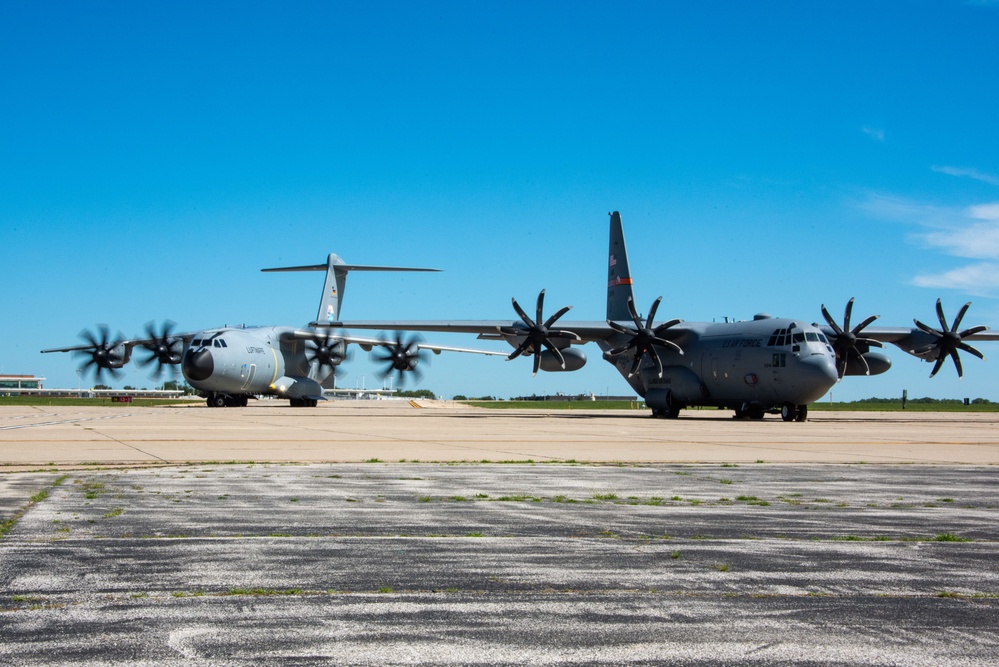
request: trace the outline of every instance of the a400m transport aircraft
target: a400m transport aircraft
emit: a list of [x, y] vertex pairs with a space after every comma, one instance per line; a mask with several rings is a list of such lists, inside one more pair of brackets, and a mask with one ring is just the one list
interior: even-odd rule
[[[134, 347], [143, 348], [150, 355], [139, 364], [156, 364], [156, 376], [165, 368], [179, 365], [187, 382], [202, 393], [211, 407], [244, 407], [252, 396], [271, 395], [289, 399], [294, 407], [315, 407], [323, 398], [324, 388], [333, 388], [336, 368], [347, 358], [346, 347], [353, 342], [369, 352], [374, 346], [382, 348], [379, 361], [386, 363], [385, 375], [395, 371], [403, 378], [405, 373], [419, 374], [417, 367], [426, 349], [437, 354], [444, 351], [497, 355], [505, 353], [427, 344], [412, 338], [405, 342], [400, 334], [391, 340], [334, 335], [314, 329], [305, 330], [284, 326], [226, 327], [176, 334], [171, 332], [173, 324], [167, 321], [158, 334], [151, 323], [146, 325], [147, 338], [111, 338], [107, 325], [99, 325], [97, 334], [85, 330], [80, 335], [87, 343], [70, 347], [42, 350], [42, 353], [73, 352], [84, 357], [84, 370], [93, 369], [99, 381], [105, 370], [113, 375], [129, 361]], [[434, 269], [355, 265], [348, 265], [335, 254], [329, 254], [326, 264], [266, 269], [262, 271], [327, 271], [317, 317], [332, 320], [338, 318], [348, 271], [438, 271]]]
[[940, 330], [914, 319], [915, 327], [869, 327], [878, 316], [870, 316], [851, 328], [853, 298], [847, 303], [841, 327], [822, 305], [826, 325], [809, 324], [802, 320], [758, 315], [751, 321], [713, 323], [672, 320], [656, 325], [655, 318], [662, 296], [654, 301], [644, 322], [637, 314], [620, 213], [610, 213], [607, 304], [606, 321], [556, 322], [572, 307], [564, 307], [545, 320], [543, 313], [544, 289], [538, 296], [535, 317], [530, 317], [513, 298], [512, 305], [520, 320], [430, 321], [315, 321], [310, 326], [319, 328], [396, 330], [475, 333], [481, 339], [504, 340], [516, 349], [507, 357], [533, 356], [533, 371], [576, 371], [586, 363], [586, 354], [572, 346], [595, 341], [603, 353], [652, 410], [653, 416], [675, 418], [687, 406], [713, 406], [735, 410], [736, 416], [760, 420], [767, 412], [780, 413], [785, 421], [805, 421], [808, 405], [820, 398], [844, 375], [870, 375], [886, 372], [892, 363], [884, 353], [870, 349], [888, 342], [921, 359], [934, 362], [931, 378], [950, 356], [959, 376], [964, 374], [958, 350], [983, 358], [982, 353], [964, 341], [969, 339], [995, 341], [999, 336], [981, 325], [959, 330], [970, 303], [964, 305], [949, 326], [939, 299], [936, 304]]

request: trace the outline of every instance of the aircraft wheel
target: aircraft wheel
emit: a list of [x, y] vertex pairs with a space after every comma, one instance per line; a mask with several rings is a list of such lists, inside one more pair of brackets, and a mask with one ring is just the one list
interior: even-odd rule
[[765, 412], [763, 406], [756, 404], [748, 406], [748, 411], [747, 411], [749, 419], [754, 420], [760, 420], [764, 419]]
[[679, 417], [681, 406], [673, 399], [671, 390], [668, 390], [666, 396], [667, 409], [664, 412], [665, 417], [671, 419], [675, 419]]
[[807, 420], [808, 406], [806, 405], [799, 405], [796, 410], [795, 417], [795, 421], [799, 422], [803, 422]]
[[798, 408], [794, 405], [790, 403], [784, 403], [781, 408], [781, 416], [783, 421], [788, 422], [795, 421], [798, 413]]
[[224, 396], [220, 394], [212, 394], [208, 399], [208, 405], [211, 407], [221, 408], [222, 407], [226, 407], [226, 401]]

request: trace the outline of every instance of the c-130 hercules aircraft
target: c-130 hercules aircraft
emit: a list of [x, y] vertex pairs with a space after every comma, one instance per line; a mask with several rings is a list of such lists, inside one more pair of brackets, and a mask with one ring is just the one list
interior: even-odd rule
[[999, 341], [984, 325], [958, 330], [970, 303], [961, 308], [952, 325], [948, 325], [939, 299], [936, 306], [940, 330], [914, 320], [916, 327], [869, 327], [878, 316], [870, 316], [851, 328], [853, 298], [847, 303], [842, 327], [822, 305], [826, 325], [809, 324], [802, 320], [758, 315], [751, 321], [727, 322], [684, 322], [676, 318], [657, 325], [655, 319], [662, 297], [654, 301], [644, 322], [637, 312], [620, 214], [610, 213], [607, 303], [606, 321], [558, 322], [571, 305], [544, 319], [544, 289], [538, 296], [534, 319], [511, 299], [519, 320], [435, 321], [316, 321], [309, 325], [319, 328], [457, 332], [478, 334], [479, 339], [504, 340], [516, 349], [507, 357], [533, 356], [533, 371], [576, 371], [586, 363], [586, 354], [572, 346], [595, 342], [603, 352], [603, 359], [613, 364], [635, 391], [644, 398], [654, 417], [675, 418], [687, 406], [712, 406], [734, 410], [737, 418], [762, 419], [765, 413], [780, 413], [784, 421], [805, 421], [808, 405], [819, 399], [843, 376], [880, 374], [888, 370], [892, 362], [884, 353], [871, 349], [887, 342], [920, 359], [934, 362], [931, 378], [950, 356], [960, 377], [964, 374], [958, 350], [985, 359], [967, 340]]
[[[405, 342], [400, 335], [393, 340], [351, 337], [284, 326], [226, 327], [176, 334], [171, 332], [173, 325], [168, 321], [158, 334], [151, 323], [146, 325], [147, 338], [111, 338], [106, 324], [98, 326], [98, 335], [85, 330], [80, 335], [87, 343], [70, 347], [42, 350], [42, 353], [73, 352], [85, 358], [83, 369], [94, 369], [99, 381], [104, 370], [114, 374], [130, 361], [133, 348], [140, 347], [150, 354], [141, 364], [157, 364], [156, 376], [166, 367], [180, 366], [186, 382], [203, 394], [211, 407], [245, 407], [250, 396], [271, 395], [289, 399], [293, 407], [315, 407], [323, 398], [324, 388], [333, 388], [336, 369], [347, 358], [346, 347], [353, 342], [369, 352], [375, 346], [383, 349], [378, 360], [387, 364], [385, 375], [392, 372], [420, 374], [417, 367], [425, 350], [500, 355], [505, 353], [427, 344], [412, 338]], [[347, 274], [351, 271], [438, 271], [434, 269], [355, 265], [348, 265], [335, 254], [329, 254], [326, 264], [266, 269], [262, 271], [327, 271], [317, 318], [335, 320], [339, 315]]]

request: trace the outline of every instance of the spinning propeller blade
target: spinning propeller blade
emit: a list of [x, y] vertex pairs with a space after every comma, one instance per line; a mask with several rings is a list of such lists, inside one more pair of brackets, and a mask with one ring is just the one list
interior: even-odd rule
[[638, 371], [643, 357], [648, 356], [656, 367], [658, 379], [663, 377], [663, 366], [656, 347], [672, 348], [681, 355], [684, 351], [675, 343], [660, 336], [663, 332], [683, 321], [675, 318], [653, 328], [654, 319], [662, 298], [657, 298], [652, 305], [645, 323], [641, 321], [635, 308], [633, 298], [629, 296], [627, 302], [629, 312], [635, 325], [635, 330], [609, 320], [608, 325], [616, 331], [620, 333], [632, 336], [629, 341], [622, 345], [609, 351], [608, 355], [615, 356], [625, 353], [631, 350], [635, 350], [635, 359], [628, 376], [632, 376]]
[[114, 379], [119, 377], [117, 370], [124, 362], [124, 351], [116, 349], [124, 338], [120, 332], [111, 340], [109, 328], [106, 324], [101, 324], [97, 326], [97, 335], [89, 330], [82, 330], [78, 336], [90, 345], [91, 349], [73, 351], [78, 356], [86, 357], [86, 360], [81, 368], [85, 372], [93, 368], [97, 381], [102, 383], [104, 371], [109, 371]]
[[826, 321], [835, 333], [831, 341], [836, 355], [838, 375], [840, 379], [845, 375], [849, 361], [851, 357], [860, 361], [866, 370], [866, 375], [870, 375], [870, 369], [862, 354], [868, 351], [870, 346], [885, 347], [880, 341], [860, 336], [861, 331], [881, 316], [873, 315], [868, 317], [852, 329], [850, 327], [854, 298], [850, 298], [845, 308], [843, 324], [841, 328], [823, 304], [821, 307], [821, 311]]
[[506, 359], [511, 360], [525, 353], [534, 354], [533, 373], [536, 375], [540, 367], [542, 350], [546, 349], [557, 359], [561, 366], [565, 369], [565, 360], [558, 346], [554, 344], [553, 339], [581, 340], [578, 335], [570, 331], [549, 328], [573, 306], [565, 306], [547, 319], [543, 321], [543, 309], [545, 290], [541, 290], [537, 299], [536, 312], [536, 318], [532, 320], [520, 306], [515, 298], [511, 298], [513, 307], [527, 329], [516, 327], [502, 327], [500, 332], [509, 337], [525, 336], [524, 340]]
[[417, 368], [418, 364], [425, 356], [423, 352], [419, 347], [420, 337], [415, 335], [407, 341], [403, 341], [401, 332], [396, 334], [395, 341], [380, 348], [376, 351], [376, 361], [388, 364], [384, 371], [378, 374], [382, 380], [394, 371], [398, 373], [400, 384], [405, 381], [405, 373], [413, 373], [417, 383], [422, 379], [422, 375]]
[[959, 378], [964, 376], [958, 349], [984, 360], [984, 355], [977, 349], [963, 342], [964, 338], [985, 330], [989, 327], [979, 325], [958, 331], [960, 325], [971, 303], [966, 303], [960, 310], [954, 321], [952, 326], [948, 327], [940, 299], [936, 300], [936, 310], [941, 329], [935, 329], [917, 320], [913, 320], [916, 326], [922, 331], [933, 336], [936, 340], [924, 346], [909, 351], [913, 354], [921, 356], [930, 353], [935, 353], [935, 363], [930, 375], [931, 379], [939, 371], [948, 356], [952, 359]]

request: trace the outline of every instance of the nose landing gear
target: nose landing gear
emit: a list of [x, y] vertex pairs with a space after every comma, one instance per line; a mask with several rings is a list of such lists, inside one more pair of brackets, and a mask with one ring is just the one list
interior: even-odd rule
[[807, 405], [796, 405], [789, 403], [784, 403], [781, 408], [781, 416], [784, 422], [789, 422], [793, 421], [802, 422], [806, 421], [807, 415]]

